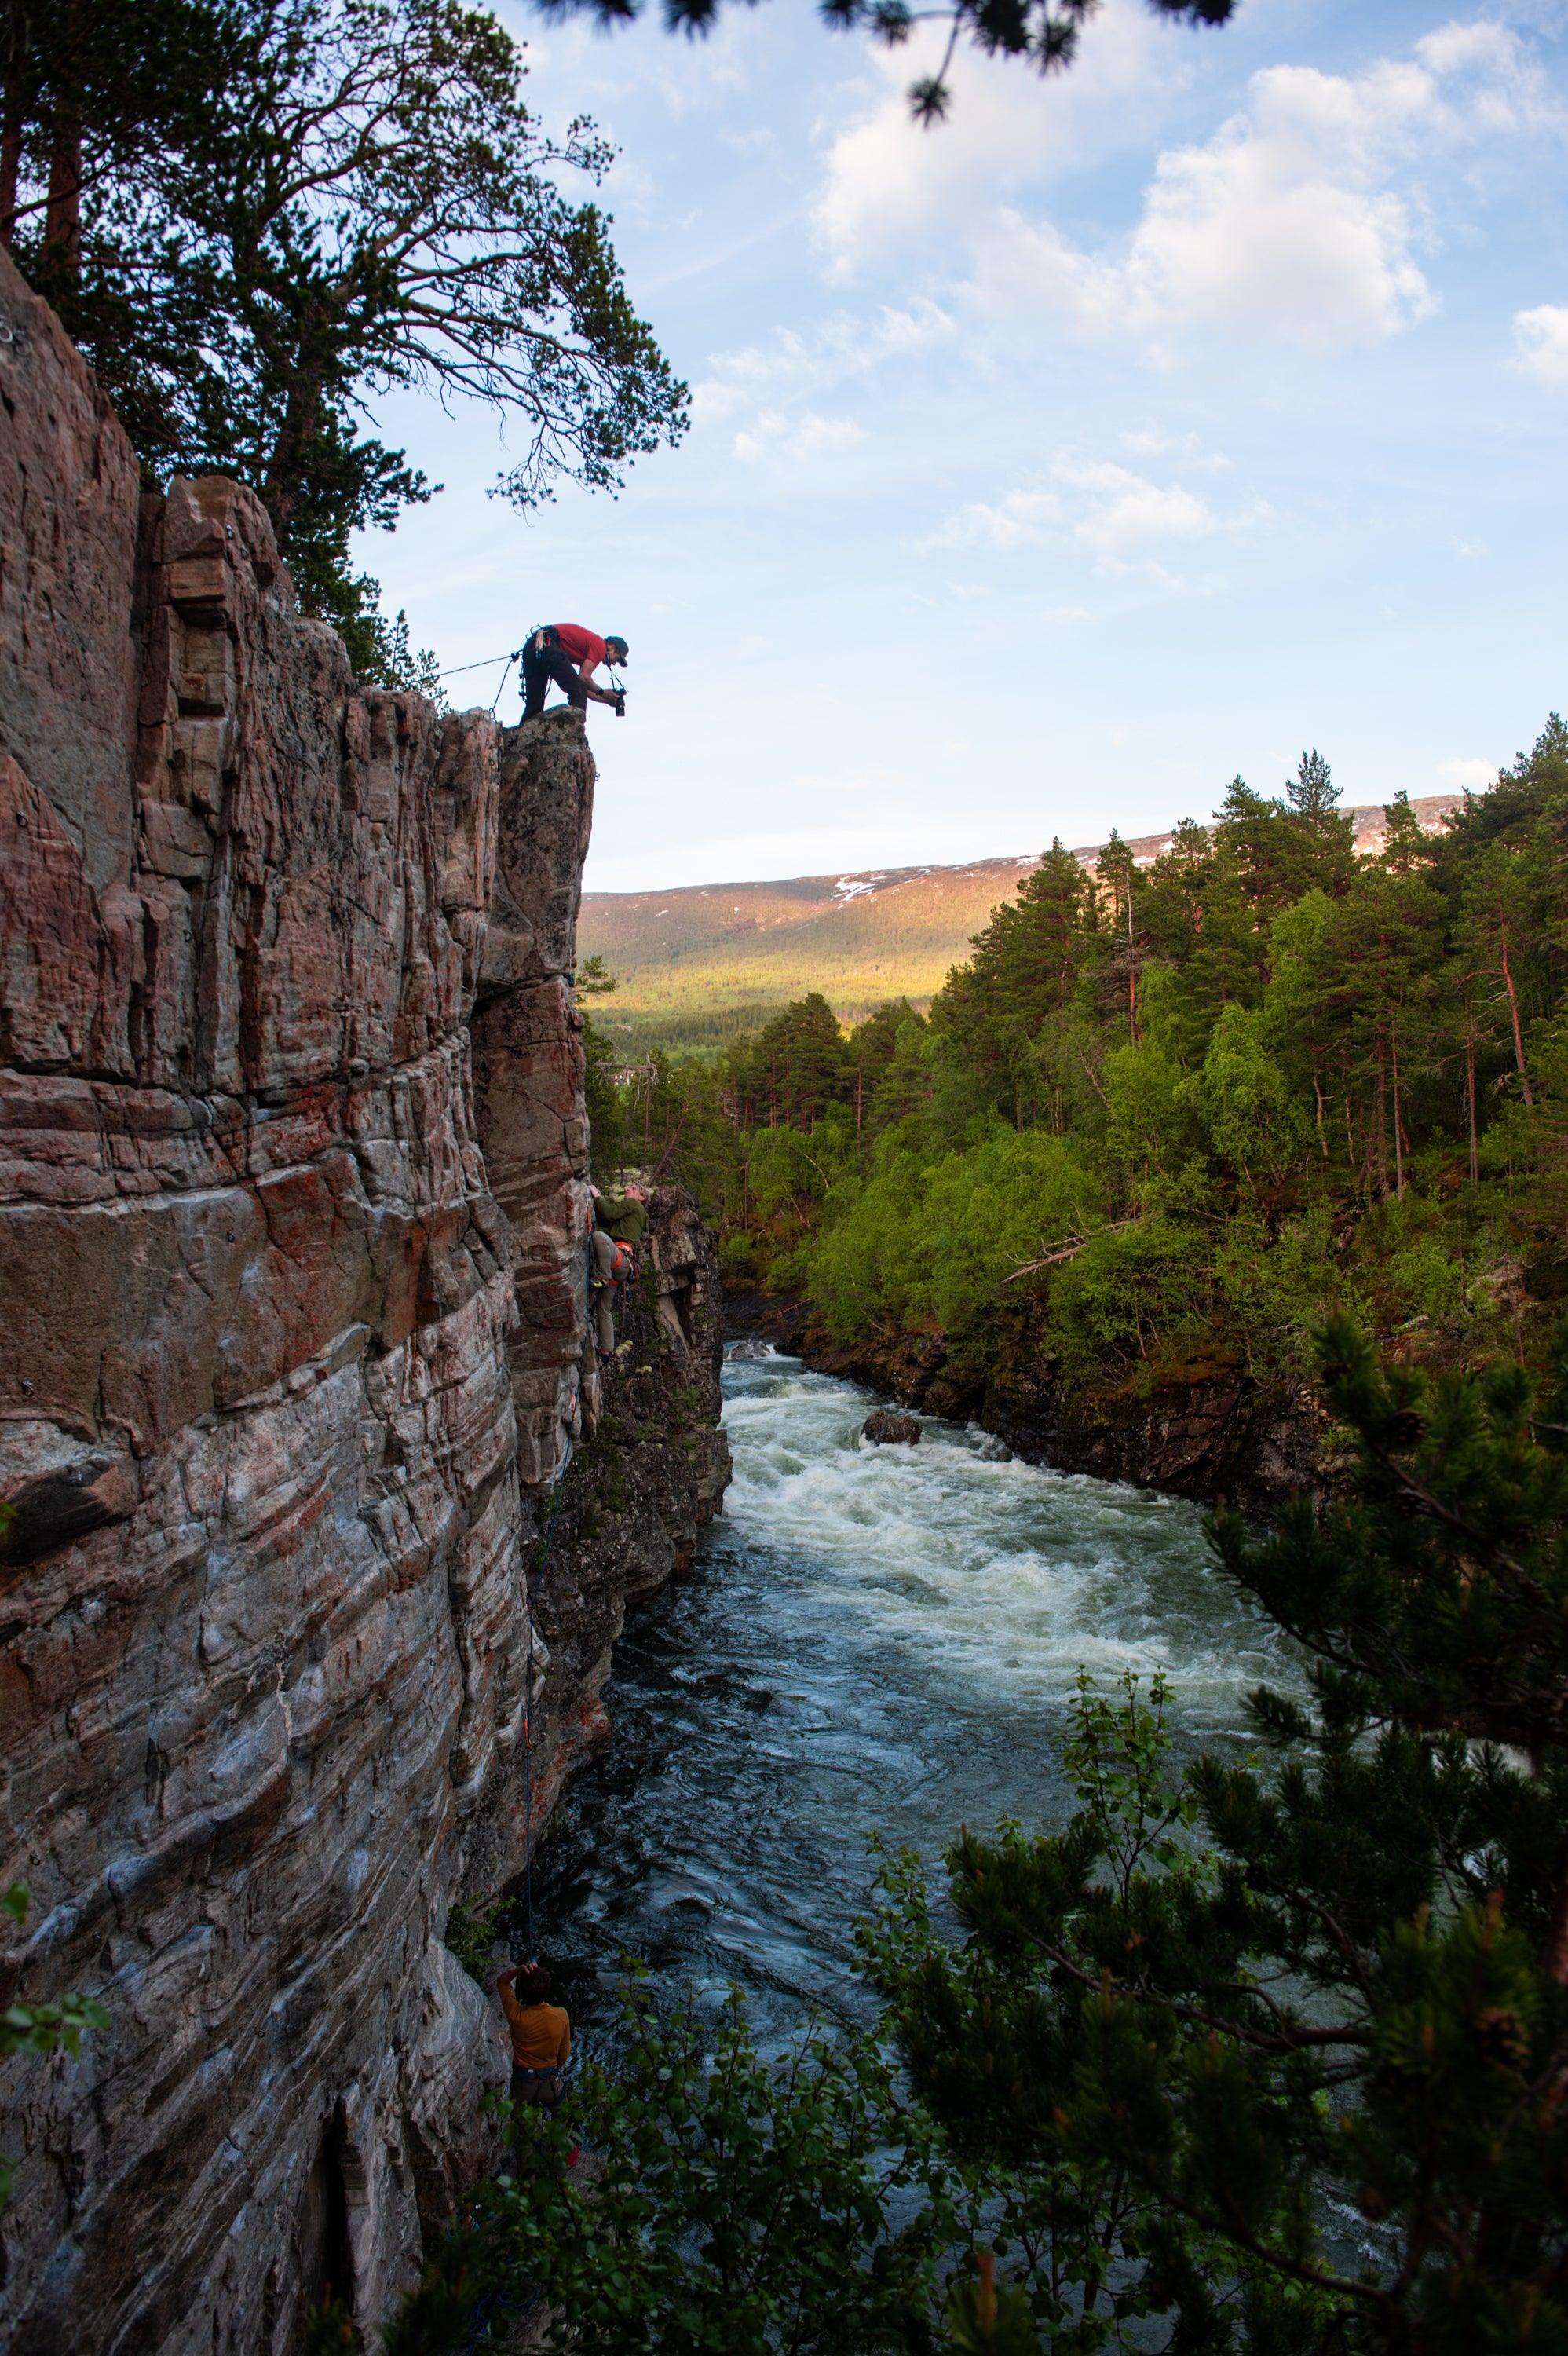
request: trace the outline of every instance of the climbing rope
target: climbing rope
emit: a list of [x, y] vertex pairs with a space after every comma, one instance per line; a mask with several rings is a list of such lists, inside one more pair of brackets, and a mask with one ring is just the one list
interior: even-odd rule
[[491, 717], [495, 716], [501, 696], [505, 690], [513, 663], [518, 659], [515, 652], [507, 658], [507, 664], [491, 707]]
[[509, 664], [517, 659], [517, 650], [508, 655], [486, 659], [463, 666], [452, 667], [438, 673], [438, 678], [460, 675], [474, 669], [489, 667], [493, 663], [505, 660]]

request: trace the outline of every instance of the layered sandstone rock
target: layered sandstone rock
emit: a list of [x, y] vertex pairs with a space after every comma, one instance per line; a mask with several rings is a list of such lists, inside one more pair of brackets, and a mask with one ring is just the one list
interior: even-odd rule
[[[11, 2352], [285, 2351], [297, 2342], [303, 2300], [330, 2278], [372, 2327], [418, 2270], [421, 2234], [487, 2153], [479, 2102], [505, 2068], [498, 2018], [442, 1944], [448, 1910], [521, 1861], [525, 1752], [548, 1791], [597, 1711], [530, 1622], [527, 1580], [544, 1493], [571, 1454], [585, 1390], [582, 1062], [569, 975], [593, 768], [574, 714], [514, 733], [353, 683], [336, 636], [299, 617], [262, 509], [236, 486], [208, 478], [140, 503], [132, 454], [56, 324], [0, 255], [0, 1493], [15, 1509], [4, 1537], [0, 1883], [26, 1882], [33, 1910], [0, 1994], [95, 1993], [112, 2019], [74, 2060], [12, 2061], [0, 2074], [6, 2149], [22, 2163], [1, 2227], [0, 2338]], [[585, 1566], [613, 1622], [618, 1566]]]
[[[585, 1366], [583, 1433], [549, 1502], [529, 1569], [536, 1637], [549, 1654], [536, 1708], [538, 1733], [532, 1789], [534, 1829], [541, 1827], [567, 1780], [609, 1737], [612, 1726], [603, 1693], [628, 1602], [650, 1595], [691, 1564], [700, 1527], [718, 1511], [731, 1476], [730, 1451], [718, 1423], [724, 1324], [715, 1242], [684, 1188], [652, 1185], [649, 1232], [639, 1248], [635, 1278], [616, 1298], [617, 1348], [607, 1365]], [[514, 1786], [500, 1782], [464, 1832], [472, 1881], [493, 1889], [515, 1876], [526, 1858], [525, 1826]]]

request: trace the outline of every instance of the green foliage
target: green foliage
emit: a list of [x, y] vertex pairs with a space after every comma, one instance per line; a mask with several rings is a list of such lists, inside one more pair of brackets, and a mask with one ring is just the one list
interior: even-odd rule
[[845, 1208], [827, 1228], [811, 1263], [812, 1295], [837, 1339], [856, 1340], [889, 1319], [895, 1325], [933, 1325], [958, 1334], [996, 1312], [1009, 1277], [1052, 1245], [1093, 1224], [1098, 1213], [1099, 1188], [1069, 1143], [1041, 1132], [995, 1130], [972, 1149], [925, 1164], [895, 1132], [869, 1178], [846, 1190]]
[[1051, 1287], [1051, 1331], [1059, 1349], [1069, 1362], [1088, 1369], [1134, 1355], [1146, 1360], [1160, 1344], [1187, 1338], [1208, 1324], [1210, 1253], [1201, 1231], [1158, 1215], [1125, 1227], [1100, 1231], [1061, 1270]]
[[[601, 2356], [766, 2355], [782, 2347], [806, 2356], [865, 2356], [931, 2347], [939, 2259], [955, 2236], [955, 2187], [932, 2150], [919, 2117], [900, 2103], [888, 2058], [870, 2041], [805, 2033], [789, 2053], [769, 2060], [754, 2047], [738, 1995], [712, 2022], [690, 2005], [661, 2021], [645, 1981], [634, 1977], [624, 1997], [620, 2064], [613, 2076], [590, 2065], [559, 2114], [528, 2107], [517, 2115], [517, 2170], [492, 2190], [497, 2233], [515, 2272]], [[572, 2167], [573, 2148], [592, 2141], [592, 2171]]]
[[1256, 1193], [1260, 1178], [1280, 1186], [1306, 1145], [1310, 1116], [1291, 1089], [1285, 1074], [1266, 1045], [1266, 1016], [1233, 1003], [1223, 1008], [1211, 1035], [1200, 1071], [1199, 1086], [1207, 1129], [1214, 1152]]
[[[1067, 1758], [1080, 1808], [1059, 1834], [961, 1837], [948, 1858], [963, 1943], [943, 1943], [912, 1864], [891, 1872], [866, 1948], [923, 2099], [968, 2154], [1048, 2179], [1068, 2169], [1092, 2184], [1112, 2264], [1095, 2296], [1109, 2312], [1168, 2317], [1168, 2348], [1451, 2351], [1563, 2346], [1568, 2332], [1568, 2233], [1560, 2192], [1568, 2137], [1560, 2095], [1568, 2057], [1568, 1760], [1559, 1699], [1568, 1670], [1568, 1471], [1562, 1379], [1538, 1399], [1515, 1368], [1482, 1379], [1381, 1373], [1356, 1327], [1341, 1320], [1321, 1345], [1328, 1396], [1353, 1443], [1356, 1470], [1342, 1503], [1287, 1508], [1272, 1532], [1226, 1520], [1216, 1533], [1221, 1566], [1300, 1645], [1310, 1667], [1308, 1704], [1261, 1692], [1253, 1708], [1271, 1763], [1210, 1757], [1171, 1772], [1165, 1690], [1081, 1693]], [[1019, 2282], [1035, 2280], [1038, 2245], [1024, 2235]], [[1051, 2330], [1045, 2347], [1101, 2344]], [[1348, 2249], [1337, 2221], [1367, 2220]]]
[[1554, 1302], [1568, 1292], [1568, 730], [1553, 716], [1535, 746], [1445, 833], [1425, 836], [1396, 798], [1381, 853], [1358, 859], [1325, 758], [1308, 751], [1278, 800], [1232, 780], [1212, 828], [1186, 819], [1147, 869], [1114, 837], [1092, 875], [1058, 845], [980, 930], [923, 1019], [905, 1001], [886, 1003], [845, 1034], [812, 991], [708, 1066], [661, 1068], [653, 1135], [725, 1232], [726, 1263], [752, 1283], [805, 1290], [837, 1341], [892, 1348], [910, 1328], [947, 1342], [946, 1375], [971, 1387], [1050, 1357], [1090, 1413], [1107, 1394], [1179, 1384], [1200, 1365], [1274, 1390], [1303, 1380], [1306, 1333], [1334, 1309], [1351, 1309], [1441, 1365], [1538, 1357]]
[[688, 399], [628, 299], [599, 208], [563, 194], [566, 179], [602, 180], [612, 152], [583, 120], [551, 139], [520, 102], [520, 55], [494, 16], [451, 0], [154, 0], [154, 5], [7, 12], [6, 94], [22, 107], [20, 176], [9, 241], [23, 269], [55, 305], [117, 404], [149, 475], [223, 471], [252, 486], [266, 502], [305, 610], [338, 626], [364, 677], [419, 685], [434, 669], [377, 609], [377, 584], [350, 566], [350, 538], [433, 494], [420, 470], [363, 429], [369, 399], [408, 386], [487, 405], [519, 448], [497, 487], [518, 508], [535, 507], [560, 477], [613, 489], [632, 459], [682, 434]]
[[1138, 2349], [1175, 2356], [1474, 2356], [1568, 2346], [1568, 1327], [1540, 1387], [1513, 1367], [1466, 1377], [1381, 1369], [1360, 1329], [1341, 1318], [1318, 1338], [1321, 1380], [1351, 1459], [1339, 1497], [1286, 1506], [1271, 1529], [1224, 1517], [1213, 1528], [1216, 1566], [1291, 1639], [1306, 1680], [1251, 1699], [1257, 1751], [1177, 1761], [1169, 1687], [1127, 1675], [1108, 1693], [1081, 1676], [1061, 1756], [1075, 1807], [1057, 1830], [959, 1834], [938, 1904], [913, 1854], [884, 1856], [859, 1960], [884, 2008], [878, 2039], [803, 2037], [783, 2055], [758, 2052], [737, 1998], [712, 2022], [691, 2004], [661, 2021], [644, 1979], [627, 1989], [619, 2068], [586, 2071], [563, 2112], [519, 2115], [515, 2171], [478, 2196], [475, 2228], [441, 2251], [387, 2343], [404, 2353], [463, 2344], [481, 2291], [539, 2299], [603, 2356], [930, 2351], [1057, 2356]]
[[444, 1944], [472, 1978], [483, 1986], [487, 1986], [488, 1965], [500, 1926], [508, 1911], [509, 1901], [504, 1899], [485, 1909], [475, 1911], [458, 1901], [449, 1910]]
[[[73, 2058], [80, 2052], [81, 2037], [86, 2030], [106, 2029], [110, 2024], [108, 2012], [97, 2000], [72, 1994], [48, 2004], [13, 2000], [0, 2015], [0, 2059], [19, 2052], [45, 2056], [62, 2050]], [[30, 1903], [26, 1886], [14, 1882], [0, 1896], [0, 1910], [19, 1931], [25, 1925]], [[9, 2200], [16, 2163], [0, 2154], [0, 2207]]]

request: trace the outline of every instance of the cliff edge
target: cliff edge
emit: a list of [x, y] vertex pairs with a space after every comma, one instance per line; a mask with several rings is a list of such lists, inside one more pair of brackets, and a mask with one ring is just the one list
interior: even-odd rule
[[[712, 1246], [685, 1200], [663, 1189], [644, 1283], [684, 1297], [660, 1327], [682, 1402], [675, 1425], [642, 1432], [647, 1464], [603, 1546], [580, 1531], [534, 1597], [548, 1504], [605, 1406], [585, 1313], [586, 1129], [571, 968], [595, 774], [579, 716], [564, 711], [519, 732], [356, 684], [334, 632], [300, 617], [263, 509], [245, 489], [212, 477], [143, 495], [130, 446], [57, 322], [0, 254], [0, 1289], [7, 1321], [0, 1378], [0, 1667], [5, 1766], [0, 1881], [28, 1886], [29, 1921], [0, 1967], [0, 2000], [91, 1992], [111, 2015], [77, 2058], [14, 2058], [0, 2072], [6, 2148], [21, 2164], [1, 2225], [0, 2335], [10, 2352], [288, 2351], [326, 2282], [373, 2328], [417, 2274], [421, 2239], [488, 2154], [480, 2101], [505, 2073], [499, 2017], [443, 1944], [448, 1910], [514, 1875], [559, 1782], [604, 1727], [599, 1690], [626, 1593], [668, 1574], [722, 1493]], [[536, 1823], [521, 1804], [530, 1743]]]

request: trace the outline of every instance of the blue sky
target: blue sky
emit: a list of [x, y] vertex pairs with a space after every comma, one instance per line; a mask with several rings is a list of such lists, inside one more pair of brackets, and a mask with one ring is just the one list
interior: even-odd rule
[[[922, 59], [825, 31], [805, 0], [764, 0], [696, 46], [648, 24], [614, 37], [499, 10], [528, 44], [530, 102], [549, 123], [587, 111], [623, 151], [606, 193], [632, 291], [697, 400], [685, 444], [639, 463], [619, 500], [569, 492], [532, 520], [485, 496], [504, 456], [488, 417], [400, 398], [381, 423], [446, 489], [360, 553], [444, 665], [491, 655], [545, 617], [621, 630], [631, 643], [629, 716], [592, 715], [601, 782], [589, 884], [612, 891], [1017, 853], [1208, 815], [1232, 773], [1275, 790], [1306, 744], [1319, 744], [1352, 802], [1483, 782], [1563, 699], [1568, 486], [1568, 5], [1458, 13], [1385, 0], [1244, 0], [1231, 27], [1200, 33], [1157, 22], [1136, 0], [1106, 0], [1067, 77], [961, 59], [949, 124], [928, 134], [909, 124], [902, 93]], [[499, 670], [450, 682], [487, 702]]]

